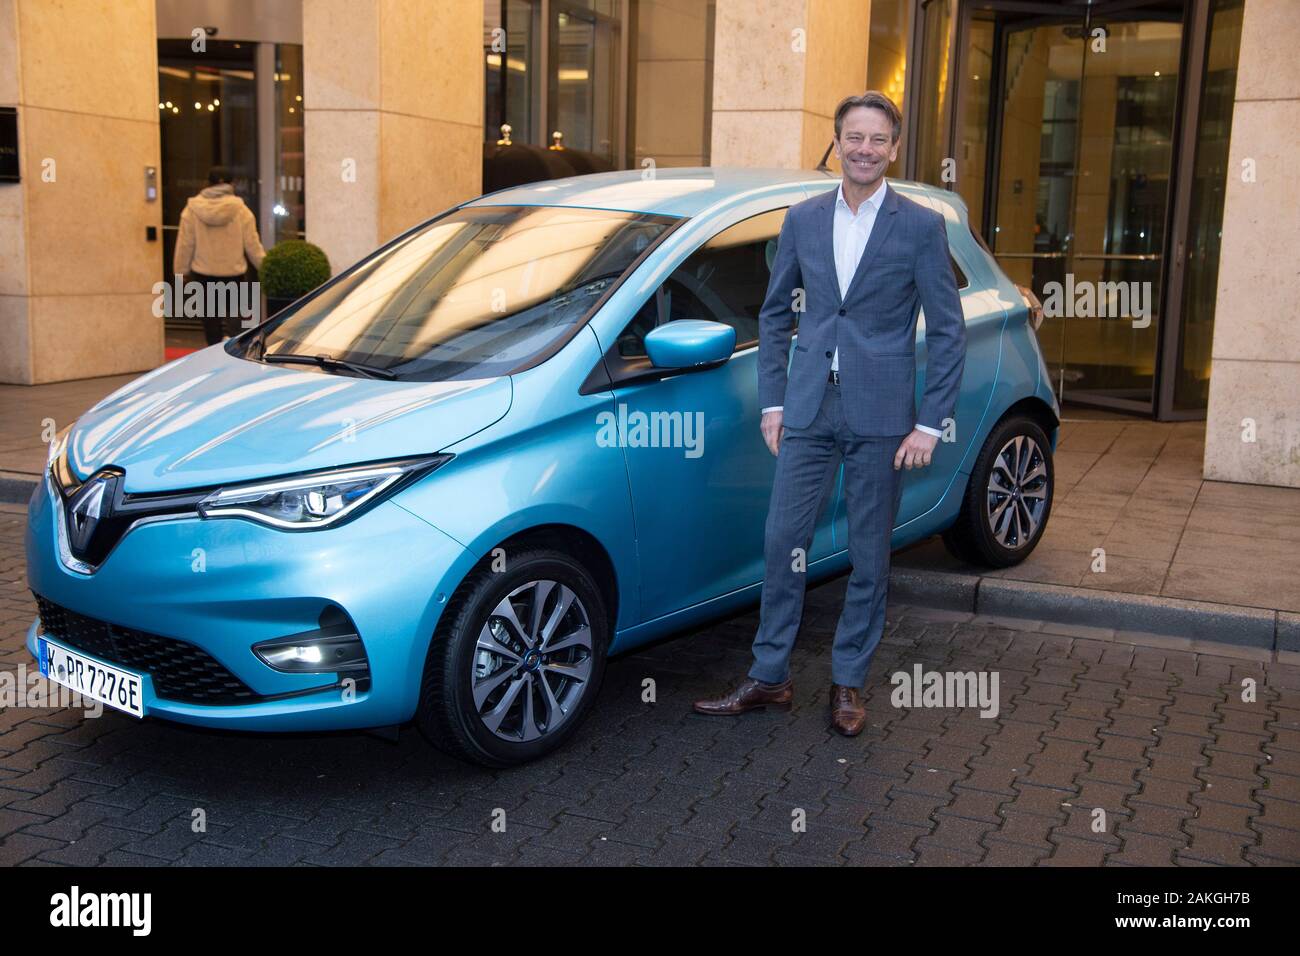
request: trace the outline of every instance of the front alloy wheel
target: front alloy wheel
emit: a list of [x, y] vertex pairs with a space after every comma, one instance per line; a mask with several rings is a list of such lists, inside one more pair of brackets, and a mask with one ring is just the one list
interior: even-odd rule
[[513, 553], [507, 548], [506, 571], [494, 571], [489, 563], [481, 563], [462, 583], [441, 617], [431, 643], [423, 677], [417, 721], [434, 744], [453, 755], [488, 766], [503, 767], [530, 761], [561, 746], [593, 704], [602, 676], [610, 631], [604, 601], [590, 573], [568, 555], [547, 549], [529, 548]]
[[472, 668], [473, 703], [484, 726], [500, 739], [513, 742], [537, 740], [558, 730], [575, 710], [590, 684], [593, 665], [592, 635], [588, 611], [572, 589], [554, 580], [533, 580], [517, 588], [500, 600], [479, 632]]

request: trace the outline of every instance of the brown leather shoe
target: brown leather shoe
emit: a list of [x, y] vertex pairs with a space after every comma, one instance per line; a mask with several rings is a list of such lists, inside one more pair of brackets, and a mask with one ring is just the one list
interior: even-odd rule
[[766, 685], [747, 677], [734, 689], [719, 697], [697, 700], [692, 707], [696, 713], [713, 716], [726, 716], [737, 715], [752, 710], [772, 707], [788, 711], [792, 705], [793, 685], [790, 679], [779, 685]]
[[831, 724], [834, 730], [845, 736], [856, 736], [862, 732], [866, 723], [866, 712], [857, 689], [832, 683], [830, 696], [831, 716]]

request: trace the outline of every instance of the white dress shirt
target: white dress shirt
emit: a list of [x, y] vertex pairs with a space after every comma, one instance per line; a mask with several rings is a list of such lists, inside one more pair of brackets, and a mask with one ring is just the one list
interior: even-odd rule
[[[849, 287], [871, 235], [878, 212], [886, 195], [887, 183], [883, 176], [877, 190], [860, 204], [856, 214], [852, 211], [844, 196], [842, 181], [837, 188], [833, 226], [833, 252], [841, 300], [846, 297]], [[918, 424], [917, 429], [937, 437], [942, 434], [939, 430]], [[838, 371], [838, 347], [833, 354], [831, 366], [832, 371]], [[782, 405], [762, 409], [763, 413], [783, 409]]]

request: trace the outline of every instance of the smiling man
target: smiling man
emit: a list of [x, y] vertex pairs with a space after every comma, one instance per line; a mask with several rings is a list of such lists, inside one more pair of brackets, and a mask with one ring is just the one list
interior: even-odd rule
[[[836, 109], [834, 150], [843, 170], [840, 186], [790, 207], [783, 225], [760, 318], [759, 377], [762, 437], [778, 459], [765, 530], [765, 573], [759, 630], [753, 643], [754, 662], [746, 678], [730, 692], [694, 703], [697, 713], [731, 716], [767, 706], [789, 707], [794, 694], [788, 664], [802, 616], [807, 551], [811, 543], [827, 470], [837, 452], [842, 455], [852, 571], [833, 644], [830, 702], [831, 726], [848, 737], [859, 734], [867, 721], [860, 691], [883, 630], [888, 583], [891, 533], [901, 493], [901, 470], [928, 466], [946, 420], [953, 415], [964, 365], [966, 333], [942, 215], [898, 195], [886, 182], [885, 171], [897, 156], [902, 123], [898, 107], [881, 92], [845, 98]], [[915, 333], [919, 309], [926, 313], [926, 385], [919, 415], [915, 406]], [[790, 345], [797, 326], [798, 342], [791, 358]]]

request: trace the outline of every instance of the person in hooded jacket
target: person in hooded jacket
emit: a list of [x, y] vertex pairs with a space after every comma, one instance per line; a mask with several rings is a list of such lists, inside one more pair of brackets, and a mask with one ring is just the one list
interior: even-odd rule
[[174, 253], [174, 272], [204, 285], [204, 307], [203, 322], [206, 341], [210, 345], [221, 341], [225, 333], [222, 309], [206, 309], [206, 303], [228, 301], [224, 295], [209, 295], [209, 285], [241, 280], [247, 269], [246, 261], [258, 270], [266, 253], [259, 239], [254, 215], [242, 199], [235, 194], [229, 171], [223, 167], [213, 167], [208, 174], [208, 186], [197, 195], [190, 198], [180, 218], [179, 233]]

